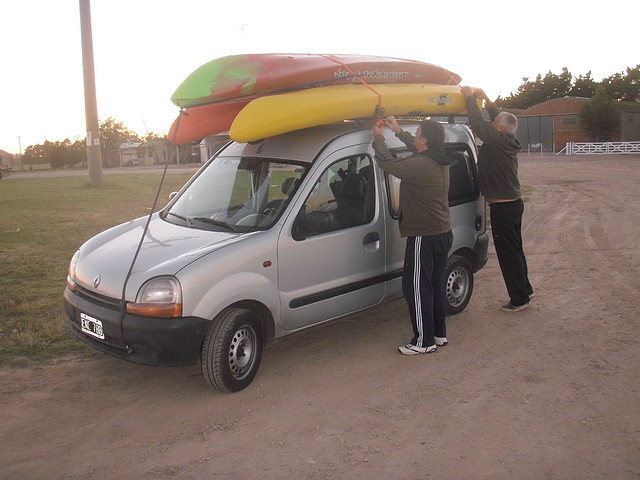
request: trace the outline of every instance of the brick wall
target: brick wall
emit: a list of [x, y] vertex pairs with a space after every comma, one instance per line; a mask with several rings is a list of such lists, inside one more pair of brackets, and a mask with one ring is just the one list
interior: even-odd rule
[[[563, 148], [567, 142], [584, 142], [590, 140], [580, 125], [580, 113], [584, 105], [591, 99], [578, 97], [565, 97], [563, 98], [553, 99], [531, 107], [519, 113], [517, 117], [542, 117], [549, 116], [553, 117], [553, 142], [558, 150]], [[637, 110], [630, 113], [622, 110], [624, 106], [620, 105], [622, 131], [619, 127], [612, 133], [611, 138], [601, 140], [614, 141], [640, 141], [640, 105], [637, 106]]]

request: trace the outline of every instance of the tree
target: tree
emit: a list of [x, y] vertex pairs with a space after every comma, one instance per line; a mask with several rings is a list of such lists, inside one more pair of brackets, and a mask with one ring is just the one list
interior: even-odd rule
[[74, 142], [70, 144], [67, 150], [67, 155], [66, 166], [85, 165], [87, 161], [86, 139], [79, 139]]
[[56, 169], [72, 166], [85, 161], [86, 157], [84, 144], [84, 140], [77, 140], [72, 143], [68, 138], [63, 141], [58, 141], [54, 142], [46, 141], [41, 145], [30, 146], [26, 149], [24, 158], [27, 164], [49, 164], [51, 168]]
[[[31, 145], [26, 148], [23, 157], [24, 165], [50, 164], [51, 168], [61, 168], [86, 163], [87, 159], [86, 144], [85, 138], [72, 141], [68, 139], [54, 142], [46, 141], [40, 145]], [[104, 152], [117, 150], [120, 144], [132, 141], [137, 142], [141, 141], [141, 137], [113, 118], [110, 117], [100, 125], [101, 143], [103, 149], [103, 158], [106, 158]], [[163, 138], [151, 133], [149, 138]]]
[[629, 68], [626, 69], [627, 76], [626, 77], [629, 88], [630, 94], [628, 98], [625, 98], [625, 100], [630, 101], [640, 101], [640, 64], [634, 67], [633, 69]]
[[580, 119], [582, 127], [588, 135], [590, 140], [601, 141], [606, 141], [610, 139], [612, 132], [619, 126], [620, 117], [613, 103], [608, 100], [606, 91], [603, 86], [599, 86], [596, 91], [595, 96], [588, 102], [584, 105], [580, 115]]
[[617, 73], [603, 79], [601, 85], [604, 87], [609, 98], [613, 100], [628, 101], [640, 101], [640, 65], [637, 65], [634, 69], [627, 68], [625, 73]]
[[597, 88], [599, 84], [591, 78], [591, 70], [585, 75], [581, 75], [575, 79], [573, 85], [568, 93], [569, 96], [576, 97], [592, 98], [595, 94]]
[[100, 126], [100, 130], [101, 142], [103, 150], [103, 158], [107, 152], [117, 150], [121, 144], [131, 142], [129, 141], [140, 142], [141, 140], [140, 136], [129, 129], [121, 122], [116, 121], [113, 117], [108, 117]]
[[35, 165], [44, 164], [48, 163], [48, 159], [43, 145], [31, 145], [26, 148], [22, 158], [24, 165]]
[[560, 75], [555, 74], [550, 71], [543, 78], [539, 73], [536, 77], [535, 81], [531, 82], [527, 77], [523, 77], [523, 82], [518, 89], [517, 93], [503, 99], [500, 98], [496, 100], [496, 104], [501, 107], [519, 108], [524, 109], [551, 99], [563, 97], [569, 94], [571, 86], [572, 75], [565, 66]]
[[572, 82], [572, 75], [565, 66], [559, 76], [549, 71], [543, 78], [539, 73], [534, 81], [530, 81], [527, 77], [522, 78], [523, 82], [518, 88], [517, 92], [504, 98], [498, 97], [496, 104], [501, 107], [524, 109], [536, 104], [555, 98], [560, 98], [566, 96], [593, 98], [598, 86], [603, 86], [610, 101], [640, 101], [640, 64], [633, 68], [626, 68], [625, 72], [617, 73], [605, 78], [601, 82], [597, 82], [592, 79], [590, 70], [586, 75], [580, 75]]
[[56, 169], [63, 168], [66, 164], [66, 150], [70, 147], [70, 143], [69, 139], [66, 139], [62, 142], [56, 142], [44, 141], [44, 149], [46, 153], [51, 168]]
[[153, 132], [149, 132], [145, 137], [144, 135], [144, 141], [149, 142], [153, 140], [165, 140], [167, 139], [167, 135], [162, 136], [157, 134]]
[[119, 156], [119, 149], [121, 144], [132, 142], [141, 142], [140, 136], [129, 129], [121, 122], [116, 121], [113, 117], [108, 117], [105, 121], [100, 124], [100, 133], [102, 149], [102, 160], [108, 164], [113, 164], [117, 163]]
[[538, 95], [543, 99], [540, 101], [544, 101], [556, 98], [560, 98], [568, 95], [571, 88], [572, 75], [565, 66], [563, 67], [562, 72], [559, 76], [549, 71], [544, 78], [540, 94]]
[[624, 75], [619, 72], [604, 79], [601, 84], [605, 91], [608, 97], [615, 100], [619, 100], [623, 99], [626, 95], [625, 94], [626, 87]]

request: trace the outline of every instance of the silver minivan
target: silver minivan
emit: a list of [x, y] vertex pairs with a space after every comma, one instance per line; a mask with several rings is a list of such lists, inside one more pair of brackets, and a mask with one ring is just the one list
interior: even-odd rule
[[[159, 212], [109, 229], [86, 241], [72, 258], [64, 297], [72, 331], [78, 338], [104, 352], [140, 364], [164, 366], [192, 365], [200, 361], [205, 380], [221, 391], [238, 391], [249, 385], [258, 371], [264, 344], [280, 337], [402, 297], [401, 281], [405, 243], [398, 228], [399, 180], [378, 168], [373, 157], [371, 130], [351, 122], [293, 132], [247, 144], [230, 142], [214, 155]], [[472, 134], [465, 125], [445, 124], [446, 150], [452, 158], [450, 200], [454, 238], [447, 269], [448, 314], [460, 313], [467, 305], [473, 292], [473, 274], [486, 263], [488, 240], [485, 222], [485, 203], [476, 183], [476, 152]], [[411, 152], [389, 131], [385, 141], [398, 158]], [[403, 124], [403, 129], [415, 133], [417, 122]]]

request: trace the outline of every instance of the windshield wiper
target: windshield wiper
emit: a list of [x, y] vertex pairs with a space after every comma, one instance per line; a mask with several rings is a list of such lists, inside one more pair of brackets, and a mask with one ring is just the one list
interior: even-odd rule
[[214, 218], [208, 217], [191, 217], [190, 220], [197, 221], [218, 226], [237, 233], [238, 231], [234, 226], [225, 222]]
[[167, 216], [170, 215], [184, 221], [190, 229], [192, 226], [191, 219], [187, 217], [171, 212], [169, 212], [168, 211]]

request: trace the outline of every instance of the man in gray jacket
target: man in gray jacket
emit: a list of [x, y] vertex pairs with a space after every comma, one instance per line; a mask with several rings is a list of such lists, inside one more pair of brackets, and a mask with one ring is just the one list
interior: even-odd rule
[[[483, 141], [478, 154], [478, 172], [480, 189], [490, 207], [492, 234], [497, 256], [510, 301], [501, 307], [501, 311], [516, 312], [528, 307], [533, 290], [528, 278], [528, 269], [522, 241], [521, 228], [524, 204], [521, 198], [520, 185], [518, 178], [518, 153], [522, 146], [515, 136], [517, 129], [517, 118], [511, 113], [501, 112], [482, 90], [473, 91], [470, 87], [462, 87], [462, 92], [465, 97], [470, 126], [475, 135]], [[490, 123], [484, 119], [476, 102], [476, 97], [484, 100], [491, 119]]]
[[385, 144], [383, 126], [373, 126], [375, 159], [382, 169], [400, 179], [400, 208], [399, 225], [401, 236], [407, 237], [402, 283], [404, 295], [408, 305], [414, 333], [411, 343], [399, 347], [400, 354], [415, 355], [435, 352], [438, 346], [446, 346], [446, 280], [444, 275], [448, 253], [453, 241], [448, 202], [449, 178], [449, 158], [444, 149], [444, 130], [441, 124], [433, 121], [423, 121], [418, 128], [415, 137], [402, 130], [393, 116], [385, 118], [385, 123], [410, 150], [414, 155], [401, 158], [394, 157]]

